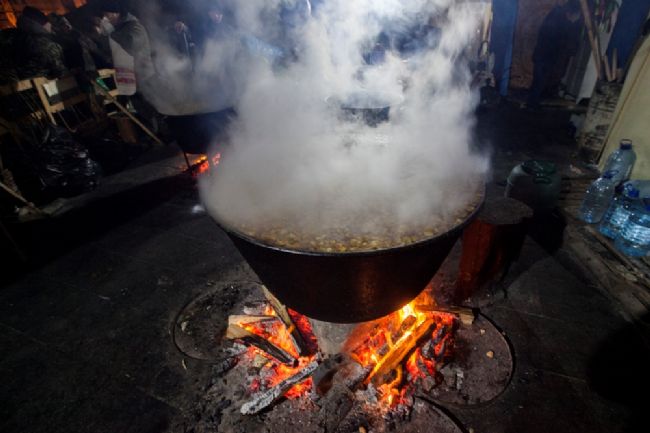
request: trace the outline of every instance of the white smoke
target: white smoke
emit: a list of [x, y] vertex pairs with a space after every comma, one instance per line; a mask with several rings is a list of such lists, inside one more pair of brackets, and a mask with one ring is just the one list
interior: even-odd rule
[[[354, 231], [368, 232], [440, 222], [451, 217], [475, 198], [477, 187], [488, 168], [487, 158], [472, 152], [474, 112], [477, 101], [467, 63], [468, 51], [480, 26], [483, 10], [481, 2], [459, 2], [451, 0], [325, 0], [306, 22], [287, 31], [275, 20], [281, 1], [251, 0], [232, 2], [237, 27], [262, 40], [287, 39], [294, 55], [280, 64], [258, 55], [242, 55], [242, 32], [235, 41], [213, 43], [198, 67], [200, 79], [193, 80], [192, 95], [211, 95], [217, 108], [232, 102], [238, 114], [230, 130], [230, 141], [215, 172], [201, 180], [201, 197], [211, 214], [227, 226], [238, 227], [243, 223], [258, 227], [273, 223], [300, 224], [300, 230], [316, 233], [342, 226]], [[401, 31], [431, 22], [437, 29], [437, 42], [407, 58], [390, 49], [380, 64], [370, 65], [363, 59], [382, 30]], [[375, 126], [341, 119], [340, 102], [366, 95], [390, 104], [390, 121]], [[211, 87], [209, 77], [217, 77]]]

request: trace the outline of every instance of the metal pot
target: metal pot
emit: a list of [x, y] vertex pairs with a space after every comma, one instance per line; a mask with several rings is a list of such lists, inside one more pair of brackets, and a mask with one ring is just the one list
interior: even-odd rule
[[336, 104], [340, 111], [340, 116], [341, 120], [351, 122], [361, 122], [373, 127], [390, 120], [391, 108], [396, 108], [402, 101], [395, 98], [390, 98], [385, 95], [374, 95], [364, 91], [354, 93], [348, 96], [342, 101], [335, 98], [328, 98], [327, 102], [331, 104]]
[[480, 205], [465, 221], [444, 234], [409, 245], [368, 252], [336, 253], [323, 253], [292, 250], [269, 245], [225, 226], [221, 225], [242, 255], [261, 280], [276, 297], [289, 307], [311, 318], [334, 323], [354, 323], [374, 320], [395, 311], [415, 298], [426, 286], [433, 277], [468, 223], [476, 216]]
[[179, 146], [185, 153], [192, 154], [206, 154], [210, 146], [216, 141], [227, 141], [227, 128], [234, 117], [236, 117], [235, 109], [229, 108], [221, 111], [183, 115], [169, 115], [165, 118], [171, 132]]

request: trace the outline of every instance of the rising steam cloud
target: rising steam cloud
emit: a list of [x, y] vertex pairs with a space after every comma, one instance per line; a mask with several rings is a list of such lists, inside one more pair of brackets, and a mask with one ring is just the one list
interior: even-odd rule
[[[314, 234], [342, 226], [354, 231], [368, 232], [433, 223], [448, 220], [475, 198], [476, 190], [488, 168], [487, 158], [472, 152], [473, 113], [477, 102], [466, 58], [482, 19], [480, 3], [448, 0], [325, 0], [309, 19], [287, 30], [275, 21], [280, 1], [250, 0], [231, 3], [237, 28], [264, 41], [280, 36], [291, 43], [292, 59], [278, 63], [262, 55], [242, 54], [242, 31], [234, 40], [213, 42], [200, 62], [191, 87], [180, 89], [184, 94], [203, 95], [200, 105], [204, 105], [208, 94], [216, 109], [232, 104], [238, 114], [229, 131], [230, 141], [223, 151], [222, 163], [215, 172], [201, 179], [201, 197], [210, 213], [224, 224], [234, 227], [283, 223]], [[390, 49], [379, 64], [370, 65], [363, 59], [382, 30], [398, 31], [430, 22], [438, 29], [424, 50], [405, 58]], [[375, 126], [341, 119], [340, 102], [353, 96], [368, 95], [390, 103], [390, 121]], [[177, 67], [170, 61], [169, 72]]]

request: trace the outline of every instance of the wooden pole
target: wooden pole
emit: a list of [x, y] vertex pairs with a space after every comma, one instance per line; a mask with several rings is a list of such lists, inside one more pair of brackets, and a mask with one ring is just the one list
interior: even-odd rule
[[117, 100], [110, 92], [105, 89], [93, 79], [93, 83], [96, 89], [97, 89], [108, 99], [114, 104], [135, 123], [148, 135], [158, 144], [163, 145], [164, 143], [148, 128], [139, 120], [125, 107], [120, 103]]
[[591, 14], [586, 0], [580, 0], [581, 8], [588, 34], [588, 37], [591, 45], [593, 58], [595, 63], [597, 79], [600, 80], [601, 78], [601, 67], [600, 52], [598, 47], [591, 17]]
[[40, 214], [45, 216], [48, 214], [37, 207], [32, 203], [25, 199], [24, 197], [17, 193], [0, 181], [0, 188], [25, 205]]

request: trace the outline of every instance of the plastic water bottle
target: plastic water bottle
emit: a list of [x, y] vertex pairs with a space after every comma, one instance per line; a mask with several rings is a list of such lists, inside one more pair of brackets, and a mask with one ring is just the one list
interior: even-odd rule
[[639, 200], [639, 190], [635, 188], [626, 188], [622, 194], [616, 196], [603, 218], [599, 227], [599, 231], [606, 236], [612, 239], [615, 239], [623, 225], [627, 222], [628, 218], [633, 212]]
[[622, 228], [615, 241], [615, 245], [618, 250], [629, 256], [636, 257], [644, 257], [650, 250], [650, 200], [644, 199], [640, 204], [636, 206], [634, 211], [626, 223]]
[[605, 172], [602, 176], [593, 182], [587, 190], [584, 197], [580, 210], [580, 218], [587, 223], [596, 223], [600, 221], [607, 210], [614, 195], [615, 184], [613, 182], [613, 172]]
[[622, 185], [624, 193], [633, 189], [639, 190], [639, 196], [645, 198], [650, 198], [650, 180], [646, 180], [634, 179], [635, 180], [630, 180], [626, 182]]
[[617, 185], [629, 179], [633, 167], [636, 160], [636, 154], [632, 148], [632, 140], [625, 139], [620, 142], [619, 149], [609, 155], [603, 170], [605, 172], [610, 171], [614, 171], [615, 173], [613, 177], [614, 184]]

